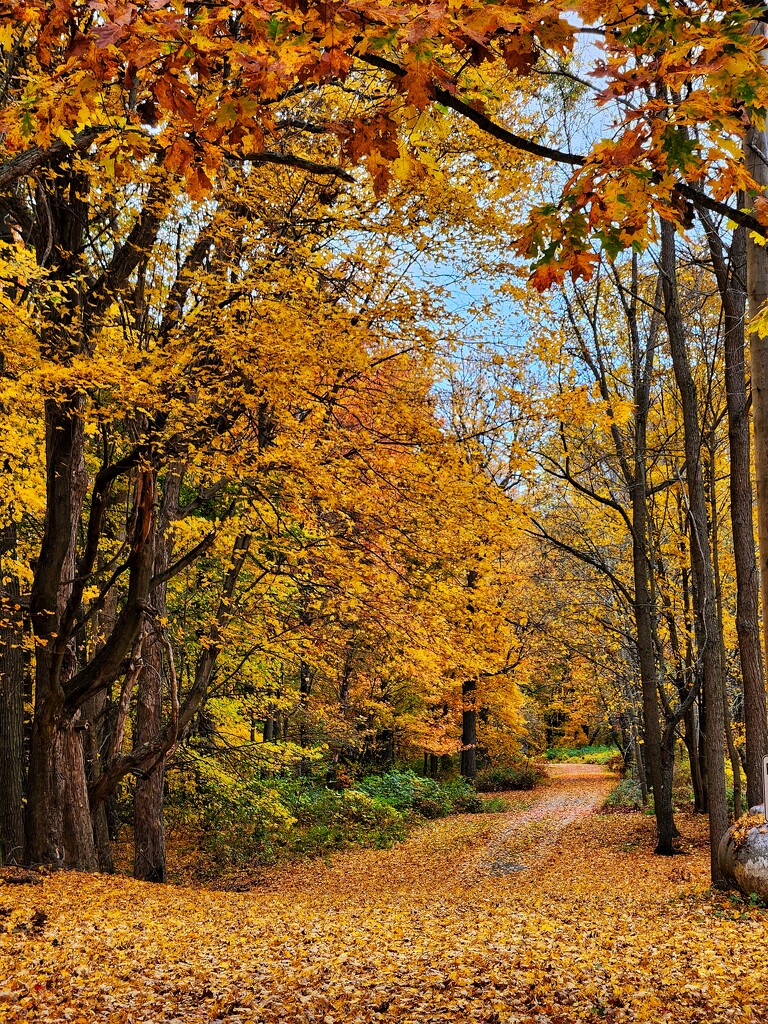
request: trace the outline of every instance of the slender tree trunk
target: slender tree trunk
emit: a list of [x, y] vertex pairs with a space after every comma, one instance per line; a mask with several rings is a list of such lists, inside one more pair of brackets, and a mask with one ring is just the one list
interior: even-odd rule
[[[759, 586], [754, 536], [750, 425], [745, 353], [745, 318], [747, 263], [747, 247], [750, 247], [751, 283], [750, 316], [754, 315], [765, 297], [766, 280], [760, 286], [759, 263], [766, 258], [763, 248], [748, 240], [745, 229], [739, 227], [734, 233], [728, 261], [724, 258], [722, 242], [706, 213], [703, 217], [724, 312], [725, 391], [728, 417], [730, 509], [737, 591], [736, 627], [743, 684], [746, 750], [745, 767], [747, 786], [747, 802], [749, 807], [762, 802], [762, 758], [768, 751], [768, 727], [764, 670], [760, 639]], [[768, 172], [748, 141], [747, 166], [758, 179], [768, 181]], [[753, 337], [750, 344], [760, 346], [762, 340]], [[755, 398], [762, 411], [760, 397]], [[758, 297], [762, 287], [763, 300]]]
[[675, 825], [672, 800], [672, 785], [671, 764], [662, 747], [662, 734], [657, 693], [657, 677], [655, 652], [653, 640], [652, 609], [647, 553], [641, 539], [647, 535], [647, 509], [644, 492], [633, 498], [633, 550], [635, 597], [635, 612], [642, 693], [644, 737], [643, 757], [653, 795], [657, 829], [656, 853], [666, 855], [674, 854], [673, 841], [678, 833]]
[[[105, 740], [105, 721], [109, 695], [103, 690], [84, 704], [82, 711], [83, 719], [86, 727], [83, 732], [86, 775], [89, 787], [100, 777], [102, 758]], [[98, 861], [99, 871], [112, 874], [114, 868], [106, 801], [91, 810], [92, 825]]]
[[[307, 715], [314, 674], [309, 663], [302, 658], [299, 664], [299, 691], [300, 699], [298, 729], [300, 746], [304, 747], [308, 745], [309, 738], [307, 724]], [[308, 763], [302, 762], [302, 773], [308, 772]]]
[[657, 688], [658, 682], [654, 639], [656, 610], [652, 592], [649, 551], [650, 537], [648, 515], [646, 476], [647, 421], [650, 399], [650, 384], [653, 354], [652, 340], [646, 347], [645, 366], [641, 367], [640, 343], [634, 310], [628, 310], [632, 338], [633, 388], [635, 400], [635, 430], [634, 463], [629, 487], [632, 518], [633, 575], [634, 587], [634, 614], [642, 699], [643, 743], [641, 760], [646, 778], [646, 787], [653, 791], [657, 833], [656, 853], [669, 856], [674, 853], [673, 841], [679, 834], [674, 821], [671, 774], [665, 763]]
[[461, 775], [466, 778], [474, 780], [477, 775], [477, 717], [476, 694], [477, 687], [476, 680], [470, 679], [462, 682], [462, 728]]
[[635, 762], [637, 767], [638, 781], [640, 786], [642, 803], [646, 805], [649, 799], [649, 790], [644, 758], [642, 752], [642, 748], [636, 736], [633, 740]]
[[[755, 444], [754, 457], [759, 549], [759, 563], [762, 598], [763, 640], [768, 645], [768, 333], [754, 332], [750, 335], [752, 410]], [[750, 319], [754, 318], [765, 306], [768, 299], [768, 251], [748, 237], [746, 251], [748, 308]], [[744, 156], [746, 171], [768, 192], [768, 131], [752, 129], [746, 135]], [[757, 22], [753, 30], [764, 37], [768, 34], [768, 26]], [[764, 739], [762, 754], [768, 753]], [[759, 756], [756, 749], [752, 756]], [[765, 63], [766, 52], [764, 48], [763, 53]]]
[[691, 559], [694, 580], [693, 597], [698, 647], [702, 663], [703, 693], [707, 716], [705, 744], [709, 789], [710, 856], [712, 883], [719, 887], [726, 884], [718, 863], [719, 843], [728, 826], [728, 816], [724, 764], [724, 731], [723, 684], [720, 668], [720, 645], [713, 571], [707, 525], [707, 503], [703, 473], [697, 390], [690, 369], [677, 288], [675, 242], [675, 226], [663, 220], [661, 261], [665, 314], [675, 377], [680, 396], [683, 416]]
[[[167, 875], [163, 796], [165, 773], [165, 756], [137, 778], [134, 796], [134, 877], [147, 881], [165, 883]], [[163, 725], [163, 692], [166, 675], [166, 659], [172, 657], [172, 652], [163, 641], [163, 620], [167, 614], [167, 583], [161, 582], [155, 589], [152, 596], [154, 627], [147, 628], [142, 649], [143, 663], [138, 681], [138, 700], [136, 722], [136, 745], [151, 744], [160, 735]], [[171, 525], [178, 511], [182, 472], [171, 468], [165, 476], [162, 500], [157, 522], [154, 565], [154, 576], [164, 573], [171, 564], [173, 552]]]
[[[163, 883], [167, 880], [165, 835], [163, 811], [164, 757], [158, 763], [137, 777], [134, 795], [134, 877], [146, 881]], [[142, 650], [143, 663], [139, 677], [136, 719], [136, 745], [152, 742], [161, 732], [163, 720], [164, 649], [159, 636], [148, 622]], [[166, 612], [164, 596], [156, 592], [154, 604], [159, 616], [164, 616]]]
[[699, 754], [699, 746], [700, 742], [698, 712], [696, 702], [684, 715], [685, 742], [688, 755], [689, 765], [694, 796], [694, 813], [706, 813], [706, 795]]
[[719, 526], [720, 522], [716, 488], [716, 448], [714, 435], [710, 434], [708, 448], [708, 479], [710, 512], [709, 519], [718, 626], [719, 648], [723, 709], [727, 750], [732, 770], [734, 815], [737, 819], [742, 814], [742, 789], [741, 766], [734, 739], [728, 698], [727, 675], [727, 663], [723, 629], [723, 599], [720, 566]]
[[5, 558], [15, 556], [16, 538], [15, 524], [10, 521], [0, 529], [0, 863], [10, 861], [17, 863], [22, 860], [25, 846], [23, 805], [24, 771], [23, 719], [24, 711], [24, 670], [22, 649], [23, 625], [18, 608], [20, 589], [17, 575], [5, 563]]

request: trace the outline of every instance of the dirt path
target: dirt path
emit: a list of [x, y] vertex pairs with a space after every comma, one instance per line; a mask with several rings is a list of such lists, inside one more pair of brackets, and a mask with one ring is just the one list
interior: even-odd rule
[[503, 794], [512, 808], [503, 814], [454, 816], [425, 826], [406, 842], [386, 851], [368, 850], [334, 856], [327, 863], [313, 862], [265, 872], [258, 881], [263, 892], [284, 892], [289, 888], [296, 899], [325, 899], [334, 892], [343, 904], [369, 901], [372, 893], [388, 893], [390, 898], [411, 900], [424, 890], [430, 898], [440, 895], [443, 887], [453, 890], [457, 884], [470, 887], [480, 884], [489, 876], [535, 867], [542, 885], [546, 885], [545, 868], [565, 829], [597, 811], [617, 779], [597, 764], [555, 764], [547, 767], [548, 781], [534, 792], [508, 792]]
[[[509, 815], [510, 820], [498, 837], [489, 844], [479, 860], [481, 868], [495, 875], [503, 875], [527, 869], [530, 862], [540, 871], [545, 870], [542, 863], [557, 845], [563, 831], [575, 822], [593, 813], [601, 806], [615, 782], [615, 777], [596, 764], [553, 764], [548, 767], [549, 785], [538, 792], [535, 802], [529, 807]], [[523, 862], [514, 858], [522, 851], [526, 854]]]
[[215, 892], [149, 885], [122, 878], [57, 874], [40, 886], [0, 886], [0, 1020], [5, 1024], [223, 1024], [467, 1024], [571, 1024], [602, 1021], [619, 1024], [764, 1024], [768, 1011], [763, 961], [768, 941], [768, 914], [708, 893], [706, 837], [695, 833], [691, 857], [668, 859], [651, 856], [652, 822], [646, 815], [595, 815], [612, 779], [592, 765], [553, 767], [550, 784], [531, 794], [514, 795], [515, 806], [506, 814], [453, 817], [432, 823], [392, 850], [351, 852], [332, 859], [265, 873], [249, 893]]

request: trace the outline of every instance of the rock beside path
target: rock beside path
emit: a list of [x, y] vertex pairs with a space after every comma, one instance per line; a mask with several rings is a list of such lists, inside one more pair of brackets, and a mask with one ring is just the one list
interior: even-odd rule
[[768, 901], [768, 825], [763, 814], [750, 814], [738, 820], [724, 836], [719, 849], [719, 864], [724, 875], [744, 893], [748, 895], [756, 895]]

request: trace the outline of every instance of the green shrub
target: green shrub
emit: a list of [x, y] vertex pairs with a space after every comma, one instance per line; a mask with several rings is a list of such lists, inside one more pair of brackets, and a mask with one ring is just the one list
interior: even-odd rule
[[442, 785], [451, 800], [453, 813], [479, 813], [488, 811], [487, 803], [481, 799], [475, 786], [464, 778], [459, 778], [451, 782]]
[[295, 836], [290, 844], [293, 852], [309, 854], [326, 852], [351, 846], [364, 845], [385, 847], [405, 836], [405, 819], [396, 809], [360, 791], [352, 789], [339, 793], [328, 789], [312, 788], [301, 793], [292, 808], [297, 824]]
[[426, 798], [430, 792], [439, 789], [439, 784], [433, 780], [423, 778], [410, 771], [393, 771], [382, 775], [371, 775], [364, 778], [358, 783], [357, 788], [363, 792], [386, 803], [400, 811], [407, 811], [413, 809], [414, 801], [419, 798]]
[[608, 763], [620, 753], [614, 745], [596, 745], [594, 746], [584, 746], [576, 748], [556, 747], [547, 749], [545, 757], [550, 761], [564, 763], [593, 763], [604, 764]]
[[195, 783], [182, 789], [171, 783], [167, 812], [169, 826], [194, 833], [199, 851], [210, 864], [228, 866], [273, 862], [289, 856], [319, 854], [351, 846], [364, 845], [384, 847], [405, 837], [406, 817], [391, 806], [357, 790], [333, 791], [311, 779], [300, 777], [264, 781], [256, 777], [243, 779], [225, 771], [212, 759], [199, 756], [195, 760]]
[[244, 779], [226, 770], [212, 758], [196, 755], [194, 781], [181, 788], [173, 775], [167, 808], [169, 825], [194, 834], [197, 848], [210, 866], [230, 868], [278, 861], [293, 856], [311, 856], [356, 846], [386, 847], [406, 836], [408, 820], [439, 818], [452, 813], [498, 812], [507, 808], [483, 801], [472, 784], [463, 778], [444, 783], [403, 770], [367, 777], [353, 787], [338, 791], [310, 777], [261, 778], [252, 776]]
[[621, 780], [607, 798], [604, 807], [615, 810], [638, 810], [643, 808], [642, 795], [639, 783], [636, 779], [626, 778]]
[[534, 765], [504, 765], [487, 768], [478, 773], [476, 781], [476, 787], [479, 792], [500, 792], [508, 790], [532, 790], [542, 779], [542, 772]]
[[367, 776], [359, 783], [357, 788], [401, 811], [411, 811], [430, 820], [453, 813], [477, 813], [485, 810], [485, 806], [472, 783], [462, 778], [445, 783], [418, 775], [411, 771], [395, 771], [382, 775]]

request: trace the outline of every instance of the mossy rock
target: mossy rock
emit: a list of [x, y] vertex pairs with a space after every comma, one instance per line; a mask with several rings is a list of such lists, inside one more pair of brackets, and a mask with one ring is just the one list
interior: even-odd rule
[[768, 901], [768, 824], [763, 813], [750, 813], [737, 820], [723, 837], [718, 852], [719, 865], [725, 877], [747, 895], [754, 894]]

